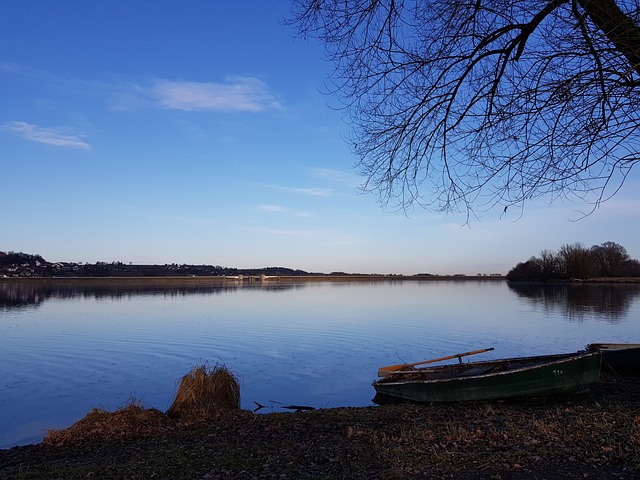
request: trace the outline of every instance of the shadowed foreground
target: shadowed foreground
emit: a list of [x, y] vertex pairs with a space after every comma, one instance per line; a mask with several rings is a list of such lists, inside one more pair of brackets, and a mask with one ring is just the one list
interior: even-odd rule
[[144, 428], [128, 432], [123, 428], [105, 428], [83, 438], [61, 437], [57, 445], [43, 444], [0, 451], [0, 479], [78, 479], [82, 478], [145, 479], [235, 479], [274, 478], [417, 479], [421, 478], [552, 479], [582, 478], [619, 479], [640, 477], [640, 378], [619, 379], [604, 376], [602, 382], [589, 394], [574, 397], [511, 402], [499, 402], [446, 405], [394, 405], [366, 408], [340, 408], [297, 413], [275, 413], [263, 415], [239, 411], [210, 416], [209, 420], [172, 420], [155, 410]]

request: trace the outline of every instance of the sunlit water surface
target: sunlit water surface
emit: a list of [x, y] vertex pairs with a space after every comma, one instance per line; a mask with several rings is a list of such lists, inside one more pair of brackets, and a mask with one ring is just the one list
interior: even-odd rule
[[93, 407], [116, 409], [135, 397], [145, 406], [166, 410], [173, 400], [179, 379], [196, 364], [224, 364], [239, 377], [243, 408], [254, 409], [254, 401], [267, 406], [262, 412], [281, 411], [284, 404], [308, 405], [316, 408], [371, 405], [374, 394], [371, 384], [380, 366], [422, 360], [489, 347], [496, 350], [469, 358], [475, 360], [577, 351], [590, 342], [640, 342], [639, 285], [512, 287], [503, 281], [464, 281], [331, 282], [200, 285], [189, 287], [50, 287], [44, 290], [0, 282], [0, 448], [40, 441], [47, 429], [63, 428], [82, 418]]

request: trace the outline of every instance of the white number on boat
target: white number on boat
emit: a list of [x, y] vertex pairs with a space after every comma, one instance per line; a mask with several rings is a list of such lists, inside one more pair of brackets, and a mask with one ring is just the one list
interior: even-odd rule
[[556, 375], [563, 375], [563, 370], [553, 370], [553, 374]]

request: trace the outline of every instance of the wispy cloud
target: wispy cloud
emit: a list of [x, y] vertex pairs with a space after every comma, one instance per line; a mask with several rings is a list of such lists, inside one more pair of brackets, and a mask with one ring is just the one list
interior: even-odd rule
[[275, 213], [283, 213], [288, 211], [290, 209], [286, 209], [288, 208], [277, 205], [258, 205], [257, 208], [259, 211]]
[[265, 184], [260, 186], [264, 188], [280, 191], [311, 196], [329, 196], [333, 194], [333, 190], [329, 188], [309, 187], [289, 187], [272, 184]]
[[340, 170], [314, 167], [310, 169], [311, 175], [317, 178], [328, 180], [350, 186], [356, 186], [362, 183], [362, 178], [353, 172], [347, 172]]
[[293, 215], [291, 216], [306, 218], [310, 218], [314, 216], [310, 213], [306, 212], [298, 212], [294, 211], [290, 208], [278, 205], [268, 204], [263, 204], [256, 207], [257, 210], [262, 212], [279, 214], [283, 213]]
[[24, 72], [24, 68], [18, 65], [1, 62], [0, 63], [0, 72], [6, 74], [21, 74]]
[[37, 125], [19, 121], [5, 122], [0, 127], [4, 130], [15, 133], [26, 140], [53, 146], [88, 150], [92, 147], [82, 139], [82, 135], [77, 134], [70, 127], [59, 127], [51, 128], [41, 127]]
[[46, 71], [31, 69], [18, 65], [0, 62], [0, 73], [22, 76], [32, 80], [45, 80], [49, 85], [53, 84], [78, 90], [95, 92], [96, 90], [109, 92], [111, 99], [109, 109], [113, 111], [121, 111], [134, 109], [159, 107], [165, 109], [186, 111], [235, 112], [257, 112], [283, 108], [281, 101], [272, 91], [268, 84], [259, 78], [245, 75], [230, 75], [220, 81], [202, 82], [186, 80], [152, 79], [137, 80], [124, 76], [117, 76], [109, 80], [83, 80], [75, 78], [59, 77]]
[[179, 81], [161, 80], [156, 82], [149, 93], [156, 99], [162, 108], [189, 111], [249, 112], [260, 112], [268, 109], [281, 108], [281, 105], [265, 83], [257, 78], [241, 76], [234, 76], [221, 83], [211, 82]]
[[326, 235], [322, 232], [309, 230], [282, 229], [267, 228], [260, 229], [256, 231], [266, 234], [278, 236], [298, 238], [315, 239], [322, 238]]

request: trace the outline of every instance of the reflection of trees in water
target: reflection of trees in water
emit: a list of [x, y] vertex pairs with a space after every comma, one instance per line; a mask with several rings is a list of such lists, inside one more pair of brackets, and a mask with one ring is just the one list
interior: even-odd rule
[[213, 284], [178, 284], [145, 282], [128, 284], [116, 282], [112, 283], [83, 283], [27, 281], [13, 282], [0, 282], [0, 311], [14, 310], [24, 308], [36, 308], [48, 300], [61, 299], [65, 300], [86, 299], [121, 301], [143, 296], [155, 296], [165, 298], [176, 298], [194, 296], [217, 295], [235, 292], [239, 290], [267, 291], [276, 293], [298, 288], [303, 288], [305, 284], [253, 284], [247, 285], [237, 282], [217, 282]]
[[45, 291], [40, 288], [36, 288], [31, 282], [27, 283], [0, 282], [0, 312], [5, 311], [31, 307], [36, 307], [46, 300], [47, 296]]
[[521, 298], [525, 299], [537, 309], [560, 314], [570, 321], [581, 321], [590, 316], [613, 323], [618, 323], [626, 316], [631, 306], [640, 296], [640, 285], [634, 284], [604, 284], [582, 283], [550, 284], [527, 284], [509, 283], [509, 288]]

